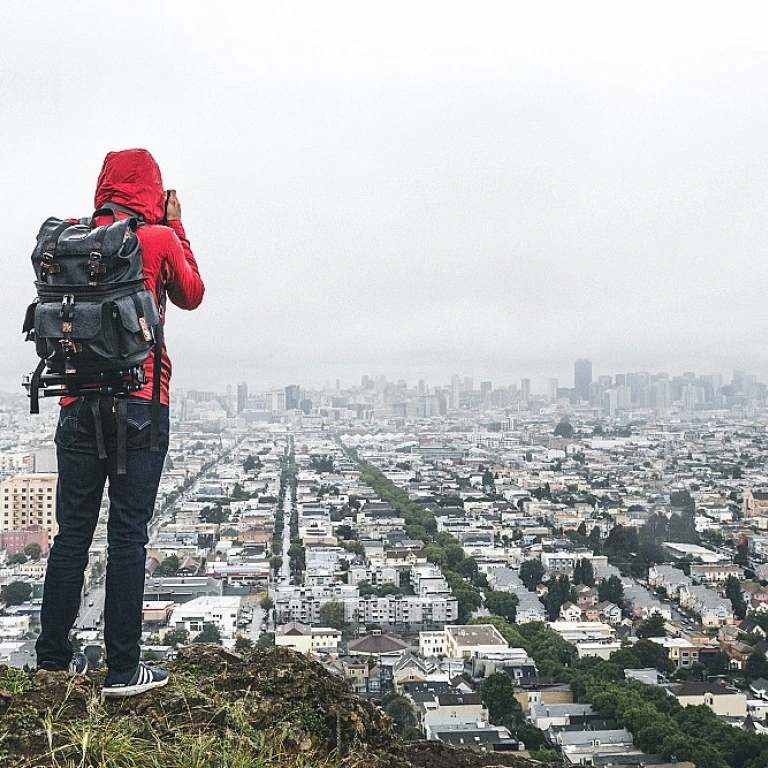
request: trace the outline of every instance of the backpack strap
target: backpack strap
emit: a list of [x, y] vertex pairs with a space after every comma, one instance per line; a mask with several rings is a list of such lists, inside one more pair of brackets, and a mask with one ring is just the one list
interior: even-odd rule
[[166, 302], [166, 295], [164, 290], [159, 301], [160, 318], [155, 333], [155, 340], [153, 366], [152, 401], [150, 435], [150, 451], [159, 453], [159, 429], [160, 407], [161, 376], [163, 339], [163, 319]]
[[[88, 400], [93, 416], [94, 422], [94, 428], [97, 445], [98, 457], [103, 460], [107, 458], [107, 454], [103, 431], [102, 421], [100, 407], [100, 401], [98, 397], [89, 397]], [[118, 457], [118, 465], [119, 463], [119, 455]], [[118, 467], [118, 475], [120, 473]]]
[[56, 273], [60, 271], [59, 265], [53, 263], [59, 238], [66, 229], [73, 225], [71, 221], [63, 220], [45, 241], [42, 257], [40, 264], [40, 277], [42, 282], [47, 282], [48, 274], [52, 273]]
[[41, 377], [47, 361], [46, 359], [41, 359], [36, 368], [30, 380], [29, 392], [30, 396], [30, 414], [39, 414], [39, 394]]
[[125, 206], [111, 202], [107, 202], [94, 212], [91, 218], [91, 227], [95, 226], [95, 219], [97, 215], [112, 215], [113, 219], [117, 220], [116, 212], [124, 213], [131, 217], [136, 219], [139, 225], [146, 224], [144, 217], [139, 213]]

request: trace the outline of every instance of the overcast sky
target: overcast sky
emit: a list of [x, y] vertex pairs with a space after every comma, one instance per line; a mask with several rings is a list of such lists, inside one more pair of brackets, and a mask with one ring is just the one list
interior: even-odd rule
[[37, 359], [19, 332], [25, 307], [34, 294], [29, 256], [39, 224], [47, 217], [89, 214], [97, 174], [106, 151], [146, 146], [160, 163], [166, 186], [178, 188], [185, 224], [208, 291], [199, 311], [169, 311], [167, 338], [177, 386], [216, 387], [246, 379], [252, 388], [358, 380], [363, 373], [447, 383], [453, 372], [503, 384], [529, 375], [539, 389], [550, 374], [572, 386], [574, 358], [591, 357], [596, 374], [638, 370], [729, 374], [735, 366], [768, 378], [768, 162], [768, 10], [762, 2], [529, 3], [501, 2], [133, 2], [121, 5], [27, 0], [0, 4], [0, 129], [3, 295], [0, 388], [12, 391]]

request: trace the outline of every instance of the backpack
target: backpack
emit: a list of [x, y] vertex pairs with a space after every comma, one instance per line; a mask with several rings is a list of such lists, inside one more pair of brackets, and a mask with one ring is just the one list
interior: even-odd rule
[[[162, 337], [161, 314], [154, 296], [145, 286], [141, 245], [135, 230], [144, 223], [136, 212], [110, 203], [86, 219], [67, 221], [51, 217], [41, 226], [31, 258], [36, 277], [37, 298], [27, 309], [23, 330], [28, 341], [33, 341], [40, 361], [33, 375], [25, 378], [24, 385], [29, 391], [31, 413], [39, 413], [39, 396], [78, 396], [92, 394], [124, 395], [142, 389], [147, 382], [142, 365], [154, 346], [156, 350], [153, 387], [152, 449], [157, 450], [157, 409], [159, 401]], [[97, 227], [96, 217], [111, 214], [112, 222]], [[115, 210], [129, 213], [129, 218], [118, 219]]]

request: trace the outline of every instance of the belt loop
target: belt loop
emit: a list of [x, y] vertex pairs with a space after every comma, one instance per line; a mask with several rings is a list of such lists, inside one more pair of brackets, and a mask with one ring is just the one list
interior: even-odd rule
[[100, 401], [98, 397], [88, 398], [94, 420], [95, 434], [99, 459], [106, 459], [107, 455], [103, 433], [102, 422], [100, 410]]
[[117, 475], [125, 475], [127, 470], [127, 400], [123, 398], [116, 398], [117, 408]]

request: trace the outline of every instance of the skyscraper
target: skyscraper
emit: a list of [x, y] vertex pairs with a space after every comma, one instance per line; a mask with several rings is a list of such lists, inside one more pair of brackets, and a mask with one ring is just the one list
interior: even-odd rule
[[579, 359], [575, 361], [574, 370], [574, 387], [577, 399], [588, 402], [590, 397], [590, 386], [592, 382], [592, 364], [590, 360], [586, 359]]
[[554, 402], [557, 400], [558, 380], [557, 378], [550, 378], [548, 382], [548, 395], [550, 402]]
[[285, 410], [294, 410], [299, 409], [302, 396], [300, 387], [297, 385], [290, 385], [285, 388]]
[[520, 396], [520, 400], [527, 403], [530, 399], [531, 395], [531, 380], [526, 378], [527, 379], [521, 379]]
[[454, 410], [459, 408], [460, 398], [460, 393], [461, 381], [458, 375], [454, 374], [451, 381], [450, 404], [450, 408]]
[[237, 412], [239, 413], [243, 411], [247, 408], [248, 398], [248, 387], [246, 382], [241, 382], [237, 387]]

